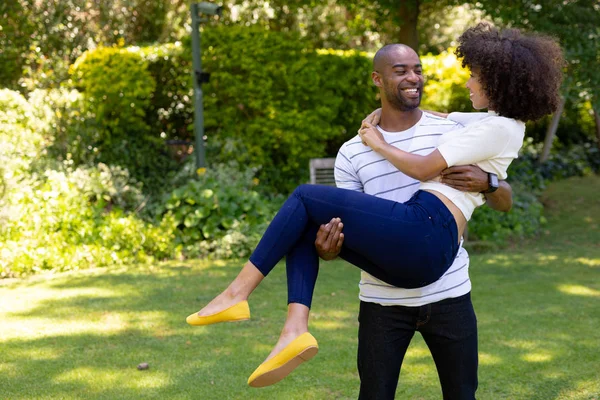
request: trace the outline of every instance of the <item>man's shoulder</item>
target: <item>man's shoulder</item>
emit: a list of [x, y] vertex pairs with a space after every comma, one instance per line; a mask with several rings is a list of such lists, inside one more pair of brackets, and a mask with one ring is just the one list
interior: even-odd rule
[[437, 116], [424, 111], [423, 113], [423, 117], [420, 123], [417, 128], [419, 130], [427, 130], [431, 129], [438, 130], [450, 130], [462, 127], [460, 123], [449, 119]]
[[362, 142], [358, 135], [356, 135], [344, 143], [343, 143], [338, 152], [343, 154], [346, 155], [350, 155], [355, 153], [361, 150], [364, 150], [364, 145], [362, 145]]

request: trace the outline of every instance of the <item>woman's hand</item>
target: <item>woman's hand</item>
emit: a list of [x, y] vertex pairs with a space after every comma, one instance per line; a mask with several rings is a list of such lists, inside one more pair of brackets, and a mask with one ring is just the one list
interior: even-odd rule
[[378, 152], [384, 147], [388, 145], [380, 131], [373, 125], [368, 122], [363, 121], [361, 128], [358, 132], [363, 144], [370, 147], [375, 151]]
[[380, 121], [381, 115], [381, 108], [378, 108], [366, 117], [362, 122], [367, 122], [372, 125], [378, 125]]

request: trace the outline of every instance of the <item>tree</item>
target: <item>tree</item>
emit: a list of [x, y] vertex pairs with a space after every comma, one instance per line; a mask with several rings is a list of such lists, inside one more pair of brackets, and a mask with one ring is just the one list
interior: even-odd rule
[[[589, 97], [595, 100], [593, 104], [594, 110], [600, 109], [600, 75], [597, 70], [600, 59], [600, 4], [595, 0], [574, 0], [570, 1], [554, 0], [521, 0], [513, 1], [492, 0], [475, 4], [490, 15], [498, 17], [504, 25], [511, 26], [544, 33], [557, 37], [563, 47], [568, 65], [566, 69], [565, 78], [562, 91], [565, 101], [577, 102]], [[560, 108], [547, 130], [544, 148], [540, 160], [544, 161], [549, 155], [562, 110]]]

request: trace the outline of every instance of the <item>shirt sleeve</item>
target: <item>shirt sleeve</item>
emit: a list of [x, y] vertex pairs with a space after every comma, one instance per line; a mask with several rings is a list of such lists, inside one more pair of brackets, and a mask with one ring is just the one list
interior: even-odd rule
[[504, 157], [516, 157], [519, 149], [521, 145], [518, 141], [516, 136], [512, 130], [508, 127], [493, 123], [487, 123], [485, 124], [479, 124], [450, 132], [448, 139], [438, 146], [437, 150], [439, 151], [447, 163], [449, 167], [457, 165], [464, 165], [473, 164], [494, 158], [501, 155]]
[[353, 190], [363, 192], [363, 186], [347, 154], [346, 146], [344, 143], [338, 152], [335, 163], [334, 171], [335, 181], [338, 188]]
[[457, 123], [461, 125], [466, 126], [475, 122], [479, 121], [484, 118], [491, 116], [489, 113], [481, 112], [453, 112], [447, 115], [447, 119]]

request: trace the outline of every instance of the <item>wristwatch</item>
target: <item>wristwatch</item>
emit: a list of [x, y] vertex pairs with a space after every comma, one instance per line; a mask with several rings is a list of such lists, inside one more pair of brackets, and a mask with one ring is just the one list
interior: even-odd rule
[[493, 173], [488, 173], [488, 182], [489, 188], [481, 193], [487, 194], [495, 192], [498, 188], [499, 187], [499, 183], [497, 175]]

